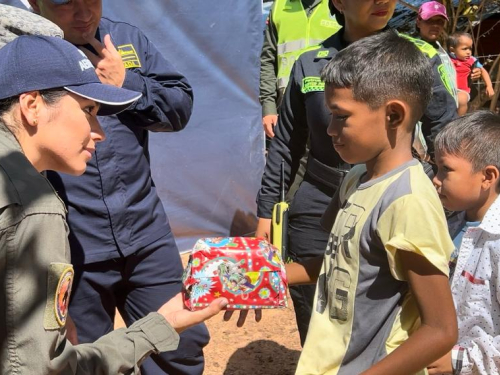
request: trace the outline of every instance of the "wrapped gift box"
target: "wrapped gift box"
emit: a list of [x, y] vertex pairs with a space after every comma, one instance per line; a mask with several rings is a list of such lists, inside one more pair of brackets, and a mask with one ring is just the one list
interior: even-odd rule
[[216, 238], [205, 238], [198, 240], [194, 247], [183, 276], [185, 305], [191, 310], [198, 310], [208, 306], [211, 301], [219, 297], [226, 297], [229, 302], [227, 310], [279, 308], [287, 306], [286, 288], [287, 284], [284, 265], [280, 257], [279, 250], [262, 238], [238, 237], [218, 237]]

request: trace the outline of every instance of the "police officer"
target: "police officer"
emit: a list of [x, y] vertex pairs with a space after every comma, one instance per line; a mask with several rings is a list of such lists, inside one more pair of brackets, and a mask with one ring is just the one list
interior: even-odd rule
[[[395, 9], [396, 0], [331, 0], [330, 7], [337, 20], [343, 27], [335, 34], [324, 41], [318, 49], [302, 53], [293, 67], [288, 86], [285, 92], [275, 135], [270, 147], [260, 189], [257, 200], [259, 221], [256, 236], [268, 236], [270, 229], [273, 205], [279, 201], [280, 171], [281, 159], [285, 160], [285, 185], [289, 187], [295, 176], [308, 139], [310, 139], [310, 153], [308, 158], [305, 177], [295, 196], [289, 212], [289, 253], [293, 261], [300, 262], [324, 253], [327, 243], [329, 233], [321, 228], [320, 219], [350, 166], [343, 162], [335, 150], [326, 132], [331, 116], [324, 103], [324, 85], [320, 78], [320, 72], [336, 53], [344, 48], [350, 43], [375, 33], [385, 28]], [[446, 89], [440, 71], [441, 62], [438, 55], [432, 47], [420, 40], [413, 40], [430, 59], [434, 78], [433, 97], [422, 119], [422, 127], [428, 145], [432, 144], [433, 138], [440, 128], [456, 117], [456, 107], [454, 99]], [[306, 286], [290, 287], [302, 344], [305, 340], [316, 286]]]
[[[70, 260], [65, 206], [41, 172], [50, 169], [74, 175], [82, 174], [97, 142], [102, 141], [105, 137], [96, 114], [107, 115], [118, 113], [140, 97], [141, 93], [101, 83], [90, 61], [71, 44], [59, 38], [48, 36], [21, 36], [0, 49], [0, 186], [0, 295], [0, 374], [136, 374], [141, 361], [151, 353], [177, 349], [179, 338], [177, 333], [218, 313], [228, 300], [220, 299], [204, 311], [190, 312], [184, 309], [181, 294], [176, 296], [153, 313], [137, 321], [127, 329], [114, 331], [93, 343], [73, 346], [66, 338], [68, 317], [68, 304], [71, 293], [74, 273]], [[36, 19], [25, 12], [0, 5], [1, 35], [13, 38], [15, 32], [61, 34], [58, 28]], [[37, 22], [37, 26], [24, 29], [23, 18]]]
[[[49, 173], [50, 180], [67, 205], [72, 259], [75, 266], [75, 289], [70, 305], [70, 314], [75, 322], [80, 342], [91, 342], [112, 329], [116, 307], [128, 326], [151, 311], [157, 310], [164, 300], [171, 298], [181, 290], [182, 264], [168, 220], [151, 177], [148, 148], [148, 131], [168, 132], [181, 130], [186, 126], [192, 111], [192, 90], [186, 79], [158, 51], [148, 38], [136, 26], [102, 17], [102, 0], [29, 0], [34, 11], [57, 24], [64, 31], [65, 39], [77, 46], [88, 56], [102, 82], [138, 91], [144, 95], [124, 113], [100, 120], [108, 139], [98, 145], [85, 174], [79, 178], [57, 173]], [[204, 366], [203, 347], [208, 343], [209, 337], [206, 327], [201, 324], [182, 333], [178, 351], [163, 354], [145, 362], [142, 369], [144, 374], [201, 374]]]
[[262, 107], [263, 124], [266, 135], [271, 138], [275, 135], [273, 129], [277, 122], [277, 108], [287, 85], [293, 64], [299, 55], [305, 50], [318, 44], [339, 30], [340, 26], [330, 14], [328, 6], [330, 0], [275, 0], [268, 16], [260, 62], [261, 62], [260, 79], [260, 100]]

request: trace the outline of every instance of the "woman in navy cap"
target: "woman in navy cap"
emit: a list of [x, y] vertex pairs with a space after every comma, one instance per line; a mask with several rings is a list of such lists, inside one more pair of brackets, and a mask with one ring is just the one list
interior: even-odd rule
[[126, 329], [114, 331], [91, 344], [73, 345], [66, 339], [66, 320], [74, 273], [69, 257], [68, 230], [64, 205], [42, 172], [50, 169], [78, 176], [83, 173], [97, 143], [105, 138], [96, 116], [117, 114], [140, 97], [140, 93], [101, 83], [91, 63], [83, 53], [69, 43], [59, 38], [42, 36], [21, 36], [0, 49], [0, 171], [0, 331], [0, 373], [45, 374], [106, 374], [137, 373], [141, 362], [151, 353], [176, 349], [179, 341], [177, 333], [218, 313], [228, 302], [224, 299], [218, 299], [205, 310], [194, 312], [184, 310], [181, 295], [177, 296], [159, 309], [158, 313], [152, 313]]

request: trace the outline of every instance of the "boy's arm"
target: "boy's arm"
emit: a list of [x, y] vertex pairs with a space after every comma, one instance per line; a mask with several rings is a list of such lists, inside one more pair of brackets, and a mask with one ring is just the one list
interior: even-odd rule
[[481, 75], [483, 80], [484, 80], [486, 87], [486, 92], [489, 97], [491, 97], [494, 95], [494, 91], [491, 79], [489, 75], [489, 74], [484, 67], [481, 67]]
[[450, 351], [457, 340], [457, 324], [455, 311], [447, 276], [441, 272], [424, 257], [413, 252], [398, 250], [397, 252], [412, 293], [417, 303], [421, 320], [421, 326], [400, 346], [385, 358], [363, 373], [363, 375], [415, 373], [423, 369], [428, 365]]
[[301, 263], [289, 263], [285, 265], [286, 273], [289, 286], [290, 285], [315, 284], [317, 281], [322, 265], [324, 256], [320, 255], [310, 259]]

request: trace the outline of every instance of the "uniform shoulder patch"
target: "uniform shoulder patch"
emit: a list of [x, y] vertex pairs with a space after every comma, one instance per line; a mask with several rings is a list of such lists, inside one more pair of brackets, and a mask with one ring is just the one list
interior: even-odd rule
[[122, 59], [124, 65], [126, 69], [133, 68], [139, 68], [142, 66], [138, 55], [133, 45], [131, 44], [127, 44], [123, 45], [117, 46], [117, 49]]
[[305, 94], [305, 93], [314, 92], [320, 92], [324, 91], [325, 87], [325, 83], [322, 81], [320, 77], [314, 76], [310, 76], [308, 77], [304, 77], [302, 81], [301, 92]]
[[401, 36], [405, 38], [415, 44], [419, 50], [425, 54], [430, 58], [433, 58], [437, 53], [436, 49], [431, 45], [423, 40], [411, 37], [405, 34], [398, 34]]
[[321, 50], [317, 52], [316, 57], [316, 58], [320, 59], [321, 58], [325, 58], [330, 56], [330, 51], [328, 50]]
[[65, 325], [68, 313], [68, 309], [74, 275], [73, 267], [71, 264], [61, 263], [51, 263], [48, 270], [47, 291], [47, 299], [44, 317], [44, 328], [50, 330], [59, 329]]

